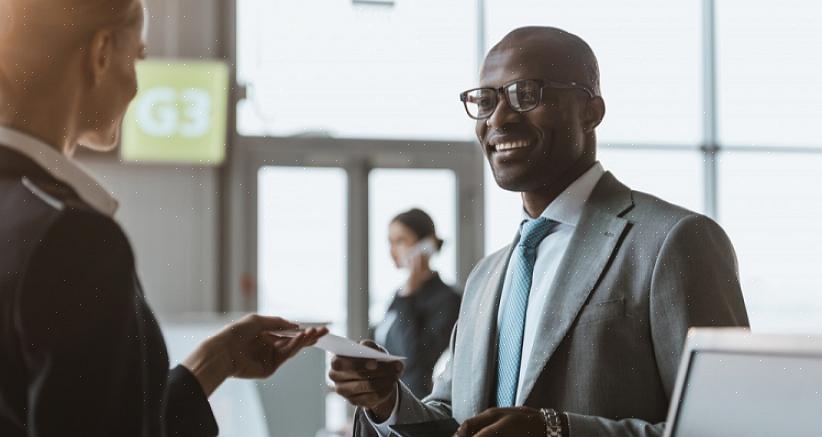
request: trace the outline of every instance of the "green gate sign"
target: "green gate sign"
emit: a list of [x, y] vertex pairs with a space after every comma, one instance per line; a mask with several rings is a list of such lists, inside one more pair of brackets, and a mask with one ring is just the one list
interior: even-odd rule
[[124, 121], [121, 154], [124, 161], [139, 162], [153, 162], [186, 163], [198, 165], [216, 165], [222, 163], [225, 157], [229, 73], [226, 64], [218, 62], [148, 60], [137, 64], [139, 90], [127, 113]]

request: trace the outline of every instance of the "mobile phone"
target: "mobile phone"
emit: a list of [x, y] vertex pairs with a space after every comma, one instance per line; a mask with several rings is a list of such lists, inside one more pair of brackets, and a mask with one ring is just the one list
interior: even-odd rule
[[414, 258], [418, 256], [425, 256], [430, 257], [434, 255], [437, 251], [434, 240], [430, 238], [427, 238], [412, 246], [404, 256], [402, 262], [402, 267], [410, 267]]

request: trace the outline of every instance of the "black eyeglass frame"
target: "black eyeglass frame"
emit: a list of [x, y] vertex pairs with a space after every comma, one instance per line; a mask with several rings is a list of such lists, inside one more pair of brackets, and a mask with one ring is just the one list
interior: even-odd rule
[[[593, 90], [586, 86], [575, 82], [566, 82], [537, 79], [520, 79], [508, 83], [498, 88], [488, 87], [482, 87], [470, 89], [460, 93], [460, 100], [463, 104], [466, 112], [470, 118], [477, 120], [484, 120], [490, 118], [496, 110], [496, 107], [499, 103], [500, 95], [503, 95], [508, 107], [512, 110], [518, 113], [524, 113], [532, 110], [539, 106], [542, 101], [544, 88], [565, 89], [578, 89], [584, 91], [591, 98], [595, 97]], [[538, 102], [533, 107], [523, 110], [517, 110], [512, 106], [507, 90], [512, 85], [527, 81], [535, 82], [538, 84], [539, 94]], [[495, 92], [497, 100], [493, 110], [487, 116], [481, 117], [477, 117], [473, 116], [468, 108], [467, 97], [469, 93], [479, 90], [489, 90]]]

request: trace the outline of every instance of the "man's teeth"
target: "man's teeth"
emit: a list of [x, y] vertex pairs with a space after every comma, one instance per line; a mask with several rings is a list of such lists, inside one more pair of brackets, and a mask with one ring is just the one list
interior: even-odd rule
[[508, 142], [495, 145], [497, 151], [503, 151], [515, 149], [522, 148], [526, 147], [530, 145], [530, 141], [524, 140], [519, 141]]

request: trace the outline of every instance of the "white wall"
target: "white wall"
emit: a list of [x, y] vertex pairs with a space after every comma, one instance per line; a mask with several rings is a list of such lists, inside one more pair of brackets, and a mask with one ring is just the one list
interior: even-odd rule
[[217, 178], [214, 169], [188, 167], [138, 166], [94, 158], [84, 160], [83, 164], [97, 177], [101, 184], [117, 197], [121, 205], [116, 217], [130, 238], [136, 257], [138, 271], [150, 304], [155, 311], [163, 314], [214, 311], [217, 307], [217, 291], [218, 269], [217, 244], [218, 227], [216, 197]]

